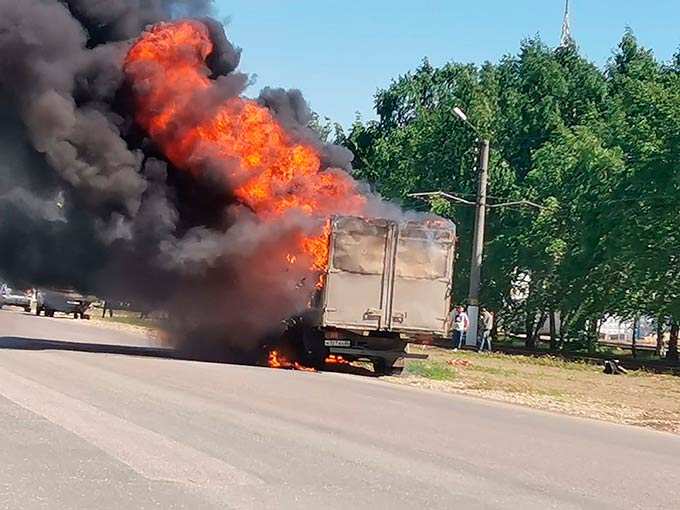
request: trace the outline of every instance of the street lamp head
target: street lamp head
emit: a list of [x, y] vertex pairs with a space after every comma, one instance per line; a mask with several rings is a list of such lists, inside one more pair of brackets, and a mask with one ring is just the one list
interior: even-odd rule
[[465, 122], [468, 122], [468, 118], [464, 111], [460, 108], [459, 107], [455, 107], [454, 106], [453, 111], [459, 118]]
[[452, 111], [454, 112], [456, 116], [460, 118], [477, 136], [481, 138], [481, 136], [476, 126], [472, 124], [469, 120], [467, 115], [462, 109], [458, 107], [454, 107]]

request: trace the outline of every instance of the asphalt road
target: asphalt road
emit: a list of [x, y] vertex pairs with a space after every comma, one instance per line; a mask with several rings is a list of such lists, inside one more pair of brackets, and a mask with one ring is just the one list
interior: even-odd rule
[[146, 339], [65, 318], [44, 318], [2, 309], [0, 321], [0, 508], [25, 509], [249, 508], [258, 509], [436, 508], [449, 509], [494, 508], [531, 509], [562, 508], [625, 509], [680, 508], [680, 438], [672, 435], [549, 414], [506, 405], [412, 389], [369, 378], [329, 373], [317, 374], [167, 359], [159, 349], [145, 349]]

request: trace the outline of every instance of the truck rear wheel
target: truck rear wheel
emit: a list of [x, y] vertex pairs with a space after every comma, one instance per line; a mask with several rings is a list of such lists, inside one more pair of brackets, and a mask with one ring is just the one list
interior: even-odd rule
[[322, 333], [318, 329], [303, 326], [302, 333], [302, 342], [304, 350], [304, 360], [306, 364], [318, 370], [324, 369], [324, 361], [327, 355], [327, 350], [324, 346], [324, 338]]
[[403, 359], [396, 360], [394, 365], [388, 365], [386, 359], [379, 359], [373, 361], [373, 369], [375, 374], [379, 376], [400, 376], [403, 372], [404, 367], [403, 364]]

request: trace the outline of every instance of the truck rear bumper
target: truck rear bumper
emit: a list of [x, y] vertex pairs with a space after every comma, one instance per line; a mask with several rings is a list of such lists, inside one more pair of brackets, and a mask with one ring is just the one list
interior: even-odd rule
[[393, 351], [375, 350], [359, 348], [328, 347], [330, 354], [335, 354], [371, 358], [390, 358], [425, 359], [429, 358], [427, 354], [418, 354], [406, 353], [402, 351]]

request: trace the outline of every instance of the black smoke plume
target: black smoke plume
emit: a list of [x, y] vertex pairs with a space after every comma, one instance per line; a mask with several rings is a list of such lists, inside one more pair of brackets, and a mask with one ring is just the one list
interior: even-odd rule
[[[247, 208], [235, 204], [228, 187], [216, 184], [219, 172], [199, 179], [173, 168], [135, 123], [130, 91], [121, 69], [130, 44], [150, 24], [177, 17], [198, 16], [208, 26], [215, 48], [208, 62], [224, 96], [241, 94], [249, 79], [237, 72], [241, 51], [229, 42], [221, 25], [210, 18], [212, 0], [0, 0], [0, 197], [0, 277], [19, 285], [45, 287], [71, 287], [103, 297], [144, 303], [144, 307], [169, 310], [182, 337], [209, 343], [228, 341], [242, 346], [279, 328], [282, 320], [305, 306], [314, 282], [306, 281], [307, 275], [281, 266], [272, 255], [305, 220], [291, 217], [290, 226], [279, 224], [274, 228], [263, 226]], [[343, 148], [323, 145], [308, 126], [311, 112], [300, 92], [265, 88], [257, 100], [269, 108], [292, 135], [317, 146], [327, 166], [350, 168], [352, 155]]]

